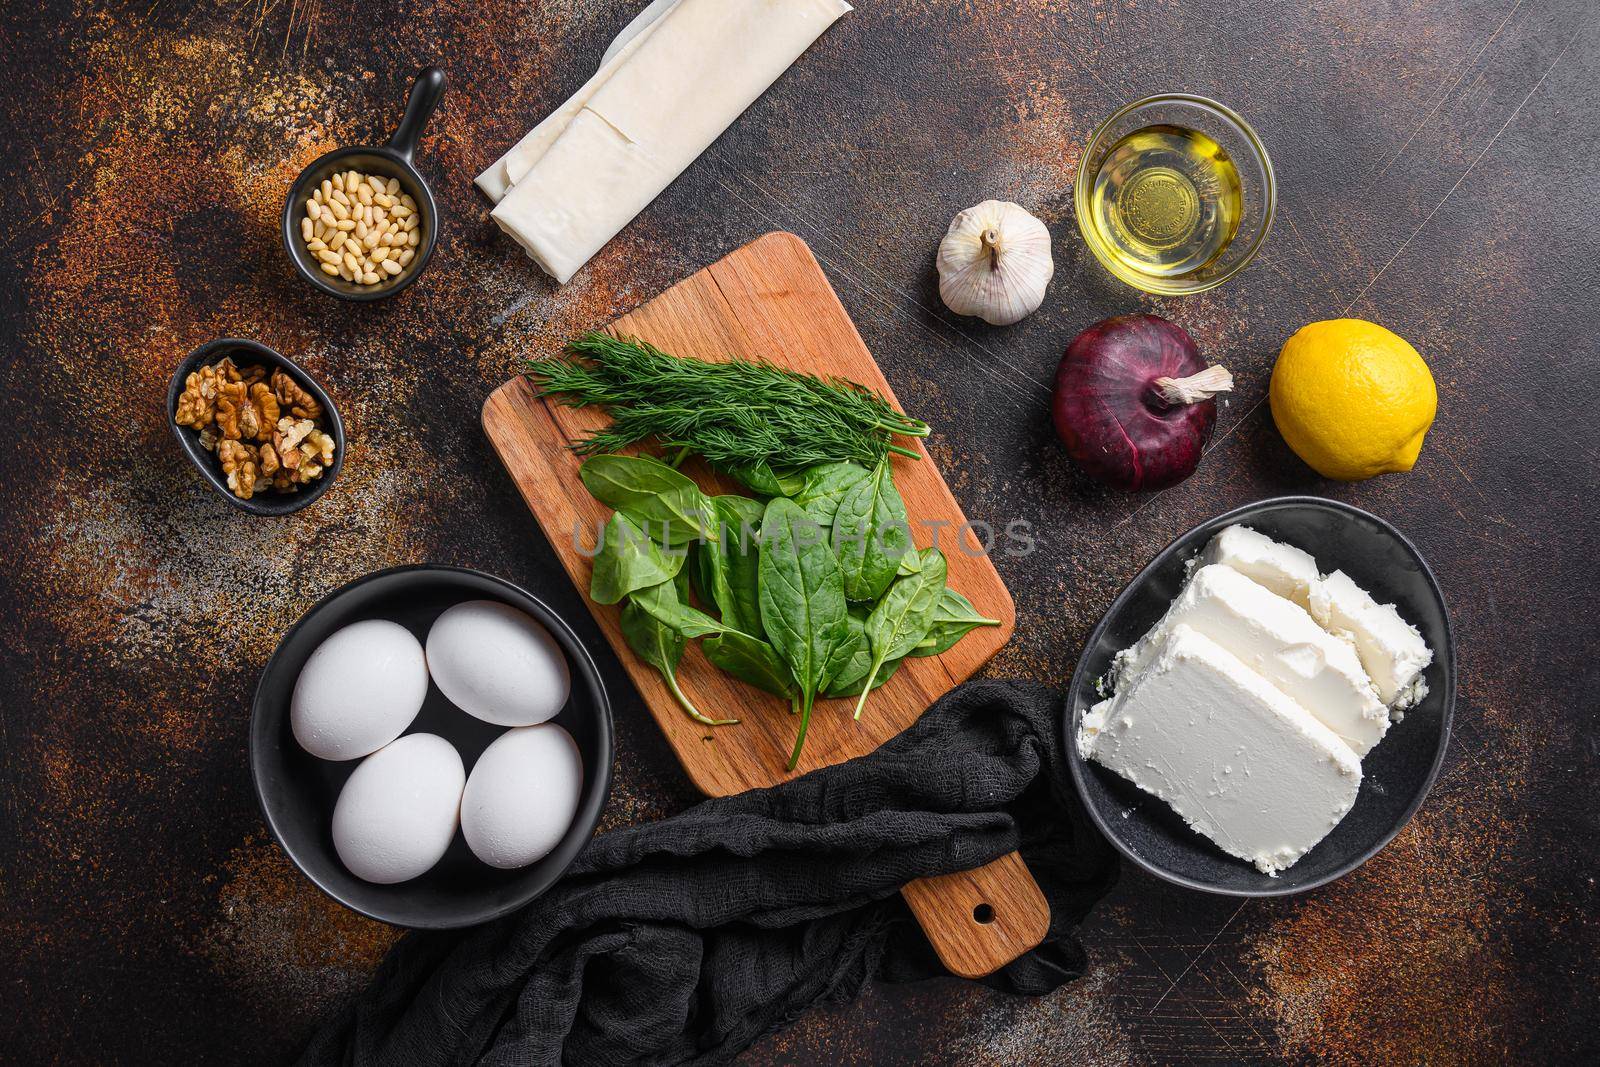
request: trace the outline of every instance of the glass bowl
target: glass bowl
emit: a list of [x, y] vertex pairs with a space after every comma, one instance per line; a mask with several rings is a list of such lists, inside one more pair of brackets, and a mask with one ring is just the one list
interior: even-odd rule
[[[1171, 93], [1147, 97], [1124, 106], [1104, 121], [1091, 136], [1079, 164], [1075, 185], [1075, 211], [1081, 233], [1096, 258], [1117, 278], [1142, 291], [1163, 295], [1187, 295], [1211, 289], [1239, 272], [1253, 259], [1268, 234], [1275, 213], [1275, 178], [1267, 150], [1251, 127], [1234, 112], [1214, 100], [1192, 95]], [[1167, 276], [1143, 272], [1118, 255], [1091, 223], [1091, 195], [1105, 157], [1123, 138], [1139, 130], [1160, 124], [1196, 130], [1217, 142], [1235, 164], [1240, 182], [1240, 217], [1234, 237], [1211, 260], [1186, 273]]]

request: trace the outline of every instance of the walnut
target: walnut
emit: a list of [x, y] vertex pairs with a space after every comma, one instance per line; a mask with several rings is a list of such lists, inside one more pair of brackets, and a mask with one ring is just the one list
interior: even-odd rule
[[[308, 458], [315, 458], [324, 468], [332, 464], [335, 444], [331, 436], [317, 429], [313, 429], [307, 435], [301, 448]], [[310, 451], [306, 451], [309, 445]]]
[[260, 413], [256, 406], [247, 400], [239, 413], [238, 421], [239, 435], [242, 439], [255, 440], [260, 436], [262, 429]]
[[234, 439], [225, 439], [219, 442], [217, 452], [229, 489], [239, 498], [247, 500], [253, 497], [258, 470], [255, 449]]
[[292, 473], [286, 469], [280, 468], [272, 477], [272, 486], [275, 491], [281, 493], [298, 492], [299, 486], [294, 482]]
[[284, 407], [288, 408], [291, 414], [302, 419], [319, 419], [322, 413], [319, 403], [289, 375], [280, 368], [272, 371], [271, 382], [273, 390]]
[[209, 425], [214, 417], [216, 395], [216, 375], [213, 368], [205, 367], [188, 375], [185, 380], [185, 388], [179, 399], [175, 421], [180, 425], [201, 429]]
[[241, 424], [243, 412], [248, 405], [247, 386], [241, 381], [223, 381], [218, 386], [215, 420], [223, 438], [234, 440], [240, 439], [244, 430]]
[[268, 385], [260, 381], [256, 381], [249, 385], [249, 395], [252, 406], [256, 409], [259, 417], [259, 429], [256, 436], [264, 440], [269, 436], [280, 418], [280, 405], [276, 396]]
[[259, 447], [258, 460], [260, 474], [264, 476], [273, 476], [281, 467], [278, 455], [273, 445], [269, 443], [264, 443]]
[[286, 417], [278, 420], [278, 431], [271, 440], [281, 456], [292, 448], [298, 448], [310, 433], [317, 428], [317, 424], [309, 419], [293, 419]]
[[199, 443], [206, 451], [215, 451], [218, 443], [218, 435], [214, 427], [208, 425], [206, 428], [202, 429], [199, 435]]

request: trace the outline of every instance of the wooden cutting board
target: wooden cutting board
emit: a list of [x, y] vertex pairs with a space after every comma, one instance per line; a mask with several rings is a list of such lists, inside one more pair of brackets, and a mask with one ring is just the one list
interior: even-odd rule
[[[678, 707], [658, 674], [629, 651], [619, 629], [620, 607], [589, 603], [593, 613], [693, 782], [708, 795], [726, 795], [765, 786], [864, 754], [911, 725], [934, 700], [976, 672], [1009, 638], [1016, 622], [1012, 599], [921, 442], [914, 442], [923, 458], [894, 460], [894, 478], [907, 506], [916, 545], [943, 547], [949, 564], [949, 584], [1001, 626], [977, 628], [941, 657], [907, 659], [889, 682], [872, 694], [859, 721], [852, 720], [850, 701], [818, 699], [799, 766], [792, 773], [785, 768], [798, 725], [786, 702], [746, 686], [710, 666], [693, 643], [679, 668], [679, 682], [699, 708], [712, 717], [740, 718], [740, 724], [713, 728], [696, 723]], [[767, 234], [685, 280], [606, 328], [612, 335], [638, 337], [676, 355], [717, 361], [735, 353], [816, 374], [841, 376], [879, 391], [903, 410], [806, 244], [791, 233]], [[487, 399], [482, 415], [485, 431], [576, 585], [588, 591], [595, 538], [610, 511], [588, 494], [578, 477], [579, 460], [568, 446], [609, 421], [600, 410], [568, 408], [539, 399], [520, 376], [504, 384]], [[1021, 858], [1014, 852], [979, 869], [915, 882], [902, 891], [944, 963], [956, 973], [971, 977], [988, 974], [1040, 942], [1048, 928], [1048, 905]], [[749, 493], [693, 461], [683, 469], [709, 490]]]

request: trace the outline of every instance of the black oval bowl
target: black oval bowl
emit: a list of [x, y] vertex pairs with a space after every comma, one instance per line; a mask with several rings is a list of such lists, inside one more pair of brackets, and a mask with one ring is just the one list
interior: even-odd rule
[[[282, 215], [282, 238], [287, 255], [299, 275], [316, 289], [345, 301], [368, 302], [392, 296], [413, 284], [426, 268], [438, 241], [441, 215], [430, 188], [412, 163], [418, 139], [444, 92], [445, 76], [441, 68], [429, 67], [420, 72], [412, 85], [405, 114], [390, 141], [385, 146], [359, 146], [335, 150], [321, 156], [304, 169], [291, 187]], [[335, 173], [352, 170], [398, 179], [403, 192], [411, 195], [418, 206], [420, 240], [412, 263], [391, 281], [368, 286], [355, 284], [322, 272], [319, 261], [302, 240], [300, 221], [313, 190]]]
[[[171, 380], [167, 397], [166, 418], [182, 449], [207, 482], [231, 505], [252, 515], [265, 516], [285, 516], [307, 507], [325, 493], [342, 470], [346, 448], [345, 430], [336, 405], [320, 385], [291, 359], [256, 341], [238, 338], [221, 338], [200, 346], [180, 363]], [[298, 493], [282, 494], [268, 490], [256, 493], [250, 500], [241, 499], [230, 491], [216, 455], [201, 446], [198, 431], [175, 422], [178, 401], [189, 373], [233, 355], [236, 365], [260, 364], [282, 369], [311, 394], [323, 408], [321, 428], [333, 437], [335, 444], [334, 461], [320, 478]]]
[[[312, 882], [337, 901], [371, 918], [404, 927], [440, 929], [472, 925], [498, 918], [539, 896], [557, 880], [591, 838], [611, 789], [613, 728], [609, 699], [595, 664], [574, 632], [554, 611], [522, 589], [497, 577], [464, 568], [418, 565], [382, 570], [360, 578], [323, 598], [288, 631], [264, 669], [254, 698], [249, 745], [252, 781], [268, 827], [289, 857]], [[511, 870], [493, 868], [473, 857], [458, 829], [444, 857], [429, 872], [409, 881], [385, 886], [366, 882], [348, 872], [338, 858], [331, 835], [332, 812], [342, 787], [361, 760], [323, 761], [304, 751], [293, 738], [289, 713], [292, 692], [303, 665], [323, 639], [350, 623], [378, 617], [401, 624], [424, 643], [433, 621], [449, 606], [472, 599], [494, 599], [526, 612], [549, 630], [566, 655], [573, 684], [567, 704], [553, 720], [569, 732], [580, 749], [584, 775], [581, 799], [572, 825], [552, 853], [528, 867]], [[423, 707], [405, 733], [434, 733], [455, 745], [469, 774], [483, 750], [507, 729], [477, 719], [451, 704], [431, 680]]]
[[[1242, 897], [1282, 896], [1325, 885], [1360, 866], [1391, 840], [1418, 810], [1439, 772], [1448, 743], [1456, 690], [1455, 644], [1446, 604], [1435, 577], [1415, 546], [1387, 522], [1365, 511], [1331, 500], [1305, 496], [1277, 498], [1247, 505], [1205, 522], [1176, 539], [1129, 583], [1091, 634], [1073, 676], [1065, 712], [1064, 741], [1074, 782], [1097, 826], [1129, 860], [1160, 879], [1205, 892]], [[1216, 532], [1237, 522], [1311, 553], [1324, 573], [1342, 569], [1379, 601], [1396, 604], [1403, 618], [1417, 626], [1436, 655], [1424, 674], [1430, 692], [1363, 759], [1363, 779], [1355, 805], [1332, 832], [1288, 870], [1273, 878], [1226, 854], [1193, 830], [1167, 804], [1078, 753], [1076, 735], [1081, 716], [1097, 701], [1096, 682], [1109, 671], [1114, 654], [1137, 641], [1161, 618], [1187, 579], [1186, 562], [1198, 554]]]

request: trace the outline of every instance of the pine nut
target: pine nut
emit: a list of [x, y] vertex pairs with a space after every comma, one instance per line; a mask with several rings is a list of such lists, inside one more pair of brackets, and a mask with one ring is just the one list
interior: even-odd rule
[[400, 190], [400, 183], [397, 178], [391, 177], [386, 184], [386, 191], [390, 196], [394, 196], [398, 194]]
[[316, 253], [319, 260], [325, 263], [336, 265], [342, 262], [341, 256], [336, 251], [330, 250], [321, 250]]
[[385, 208], [390, 208], [396, 203], [396, 199], [386, 194], [378, 194], [373, 197], [374, 203]]
[[413, 213], [411, 208], [402, 203], [391, 209], [389, 213], [392, 217], [403, 219], [408, 217]]
[[331, 250], [338, 251], [348, 238], [348, 234], [343, 231], [335, 231], [333, 236], [326, 246]]
[[345, 186], [345, 178], [343, 173], [335, 173], [331, 179], [332, 186], [334, 190], [343, 192]]
[[412, 248], [416, 248], [420, 243], [420, 232], [415, 229], [412, 229], [407, 233], [406, 240], [407, 245]]
[[328, 248], [327, 244], [320, 240], [314, 238], [306, 244], [309, 251], [318, 252]]
[[354, 282], [357, 280], [347, 265], [341, 263], [338, 269], [339, 276], [348, 282]]
[[310, 217], [302, 218], [300, 227], [303, 240], [307, 242], [314, 240], [314, 222]]
[[391, 276], [395, 276], [401, 273], [403, 268], [398, 262], [391, 260], [384, 260], [381, 264], [382, 269]]
[[358, 221], [354, 228], [354, 235], [359, 238], [366, 238], [368, 231], [368, 227], [364, 221]]
[[333, 187], [330, 179], [324, 179], [320, 184], [320, 191], [322, 195], [321, 200], [325, 203], [331, 196]]
[[319, 265], [322, 272], [331, 276], [338, 277], [340, 273], [339, 268], [327, 263], [322, 263]]
[[399, 264], [403, 267], [409, 265], [414, 256], [415, 252], [413, 248], [407, 248], [399, 253], [398, 260]]
[[368, 256], [369, 262], [381, 263], [390, 255], [390, 249], [385, 247], [376, 247], [371, 250]]
[[416, 203], [408, 193], [400, 197], [400, 201], [403, 206], [414, 211], [416, 208]]
[[358, 198], [362, 204], [371, 205], [374, 199], [371, 189], [364, 181], [357, 189]]
[[364, 249], [371, 249], [376, 247], [379, 239], [376, 234], [369, 232], [366, 238], [362, 239], [361, 243]]

